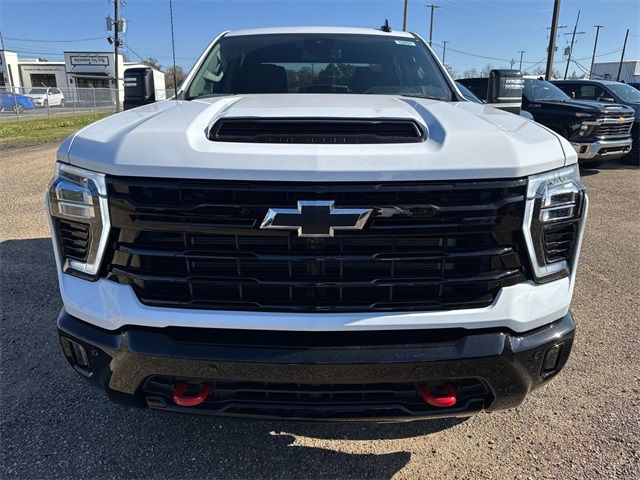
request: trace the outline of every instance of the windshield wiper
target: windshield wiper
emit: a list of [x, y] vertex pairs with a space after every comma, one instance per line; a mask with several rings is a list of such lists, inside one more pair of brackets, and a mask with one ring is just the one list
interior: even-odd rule
[[229, 96], [236, 95], [236, 93], [211, 93], [209, 94], [199, 95], [187, 98], [187, 100], [193, 100], [198, 99], [215, 97], [224, 96]]
[[443, 101], [450, 101], [452, 100], [447, 100], [440, 97], [425, 95], [423, 94], [403, 93], [401, 94], [397, 94], [400, 96], [414, 98], [430, 99], [434, 100]]

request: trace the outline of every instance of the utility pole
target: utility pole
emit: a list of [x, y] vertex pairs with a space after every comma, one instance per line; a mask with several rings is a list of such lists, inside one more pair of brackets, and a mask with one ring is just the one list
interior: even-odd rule
[[548, 55], [546, 65], [545, 79], [549, 80], [551, 77], [553, 69], [553, 60], [555, 52], [556, 46], [556, 40], [558, 24], [558, 20], [560, 7], [560, 0], [554, 0], [554, 5], [552, 21], [548, 49]]
[[435, 9], [440, 8], [439, 6], [432, 4], [428, 5], [427, 6], [431, 8], [430, 18], [430, 22], [429, 43], [430, 48], [432, 45], [433, 27], [434, 13]]
[[520, 52], [520, 57], [519, 70], [522, 71], [523, 58], [523, 54], [527, 52], [523, 51], [518, 51], [519, 54]]
[[113, 40], [110, 36], [108, 39], [109, 43], [113, 43], [114, 49], [114, 71], [116, 96], [116, 113], [120, 111], [121, 104], [120, 99], [120, 86], [119, 57], [119, 48], [123, 45], [119, 38], [119, 34], [124, 31], [125, 20], [120, 18], [119, 17], [119, 8], [120, 4], [124, 5], [124, 0], [108, 0], [113, 2], [114, 6], [114, 19], [107, 18], [107, 26], [109, 30], [113, 28], [114, 33]]
[[[580, 9], [578, 12], [576, 23], [575, 23], [572, 35], [571, 43], [567, 60], [567, 62], [564, 75], [564, 79], [566, 80], [571, 59], [576, 33], [577, 28], [580, 16]], [[579, 32], [579, 34], [584, 34], [584, 32]]]
[[515, 59], [511, 59], [510, 62], [510, 69], [513, 69], [513, 66], [516, 61]]
[[617, 76], [615, 81], [619, 81], [623, 62], [624, 57], [626, 48], [627, 41], [629, 33], [629, 29], [627, 29], [624, 42], [620, 61]]
[[2, 33], [0, 30], [0, 45], [2, 50], [5, 50], [3, 36], [2, 37]]
[[404, 5], [403, 24], [403, 28], [402, 26], [403, 31], [406, 31], [407, 30], [407, 26], [408, 6], [408, 0], [404, 0]]
[[591, 64], [589, 72], [589, 79], [593, 79], [593, 71], [595, 59], [597, 44], [598, 42], [599, 30], [605, 26], [601, 25], [595, 25], [594, 27], [597, 29], [595, 39], [593, 51]]
[[446, 53], [446, 46], [449, 41], [443, 41], [443, 52], [442, 61], [443, 65], [445, 63]]

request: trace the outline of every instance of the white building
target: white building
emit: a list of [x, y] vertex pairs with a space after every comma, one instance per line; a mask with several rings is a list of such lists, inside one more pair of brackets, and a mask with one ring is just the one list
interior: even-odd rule
[[[80, 52], [74, 51], [64, 52], [64, 61], [43, 61], [36, 59], [19, 59], [15, 52], [0, 50], [0, 90], [14, 90], [19, 93], [28, 93], [33, 87], [57, 87], [72, 96], [76, 96], [81, 99], [91, 89], [115, 89], [115, 56], [113, 52]], [[122, 55], [118, 55], [120, 101], [124, 101], [124, 72], [129, 68], [147, 67], [139, 63], [124, 62]], [[165, 90], [164, 74], [154, 69], [155, 90]]]
[[[616, 80], [620, 63], [618, 60], [617, 62], [608, 62], [594, 63], [593, 70], [594, 78]], [[620, 74], [620, 80], [628, 83], [631, 82], [640, 82], [640, 60], [629, 60], [623, 62]]]

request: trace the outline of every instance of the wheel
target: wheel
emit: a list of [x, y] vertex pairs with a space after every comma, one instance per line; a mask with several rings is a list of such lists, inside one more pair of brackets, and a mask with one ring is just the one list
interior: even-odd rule
[[64, 99], [61, 99], [59, 103], [60, 108], [64, 108], [65, 104], [65, 103]]
[[13, 111], [16, 113], [23, 113], [24, 111], [24, 107], [20, 104], [15, 104], [13, 108]]

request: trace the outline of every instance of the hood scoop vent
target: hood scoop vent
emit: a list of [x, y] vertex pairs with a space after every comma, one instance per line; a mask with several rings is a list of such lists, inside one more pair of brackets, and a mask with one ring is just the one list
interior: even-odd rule
[[211, 128], [208, 136], [210, 140], [220, 142], [267, 143], [306, 144], [369, 144], [412, 143], [426, 141], [425, 130], [413, 120], [399, 119], [354, 119], [342, 118], [338, 119], [328, 118], [236, 118], [221, 118]]

